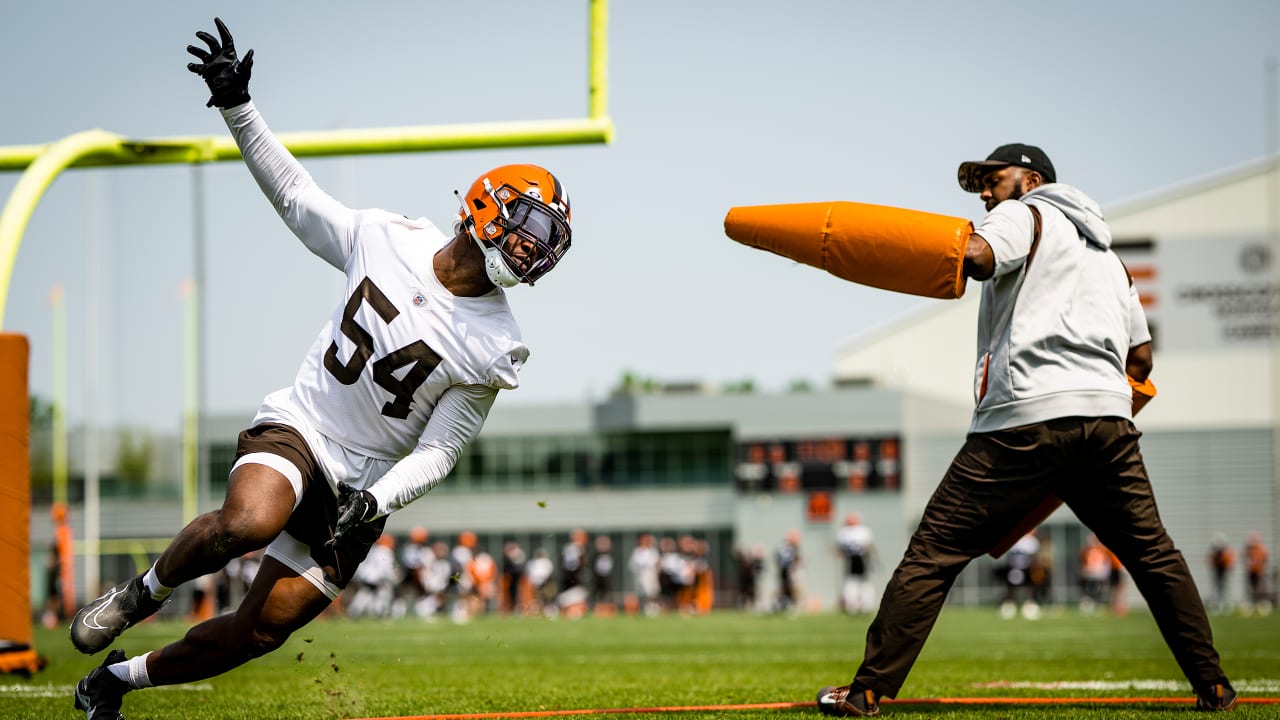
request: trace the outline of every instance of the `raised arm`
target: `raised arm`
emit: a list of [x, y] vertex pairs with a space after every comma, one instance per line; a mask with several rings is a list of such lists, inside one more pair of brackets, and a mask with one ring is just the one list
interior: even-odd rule
[[238, 60], [233, 38], [223, 21], [215, 17], [219, 39], [204, 31], [195, 33], [208, 46], [207, 50], [189, 44], [187, 51], [201, 61], [187, 64], [188, 69], [204, 79], [211, 94], [206, 106], [218, 106], [255, 181], [289, 228], [311, 251], [339, 269], [343, 269], [350, 254], [357, 214], [325, 193], [290, 152], [274, 137], [250, 98], [248, 87], [253, 61], [253, 49]]

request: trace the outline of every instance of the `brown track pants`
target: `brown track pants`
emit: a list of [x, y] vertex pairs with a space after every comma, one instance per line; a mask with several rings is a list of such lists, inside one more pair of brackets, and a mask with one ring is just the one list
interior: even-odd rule
[[897, 694], [924, 645], [955, 579], [969, 561], [986, 553], [1011, 532], [1027, 513], [1050, 493], [1058, 495], [1118, 558], [1132, 577], [1182, 671], [1196, 690], [1225, 680], [1202, 601], [1182, 554], [1175, 548], [1160, 519], [1139, 447], [1140, 434], [1128, 419], [1075, 417], [969, 436], [931, 498], [903, 558], [893, 574], [866, 637], [865, 656], [853, 683], [891, 698]]

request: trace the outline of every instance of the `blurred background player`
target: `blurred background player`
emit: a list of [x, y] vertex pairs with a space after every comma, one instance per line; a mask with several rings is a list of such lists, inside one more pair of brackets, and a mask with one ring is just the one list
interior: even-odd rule
[[475, 579], [471, 571], [477, 539], [473, 531], [461, 531], [450, 552], [450, 570], [449, 593], [451, 600], [450, 618], [456, 623], [465, 623], [470, 619], [474, 606]]
[[775, 607], [775, 612], [789, 612], [797, 610], [801, 592], [799, 575], [803, 564], [800, 548], [801, 536], [799, 530], [791, 529], [786, 532], [783, 542], [774, 553], [779, 582], [778, 595]]
[[1016, 616], [1020, 610], [1026, 619], [1034, 620], [1039, 618], [1040, 611], [1034, 592], [1032, 581], [1032, 569], [1037, 560], [1040, 548], [1039, 541], [1034, 531], [1026, 534], [1017, 541], [1007, 553], [1004, 574], [1005, 593], [1000, 608], [1000, 613], [1003, 618], [1010, 619]]
[[396, 588], [392, 609], [392, 617], [403, 617], [411, 610], [420, 617], [425, 616], [428, 605], [425, 601], [429, 593], [426, 586], [427, 569], [432, 556], [428, 546], [429, 532], [424, 526], [414, 526], [410, 531], [406, 541], [401, 544], [398, 555], [400, 578]]
[[496, 599], [498, 572], [498, 565], [492, 555], [482, 548], [473, 548], [473, 558], [467, 566], [467, 572], [471, 580], [471, 589], [468, 606], [468, 619], [488, 613]]
[[588, 560], [588, 533], [581, 528], [571, 531], [569, 541], [562, 548], [561, 553], [559, 594], [557, 599], [560, 615], [572, 619], [581, 618], [586, 613], [589, 591], [584, 582]]
[[637, 542], [628, 559], [628, 569], [632, 576], [636, 592], [637, 606], [645, 615], [657, 615], [660, 611], [660, 591], [658, 574], [659, 554], [653, 533], [643, 533], [637, 538]]
[[451, 237], [428, 221], [381, 210], [351, 210], [326, 194], [271, 132], [248, 95], [253, 50], [240, 59], [227, 26], [215, 18], [218, 34], [196, 33], [205, 46], [186, 48], [198, 61], [187, 66], [205, 82], [251, 174], [287, 226], [309, 250], [346, 275], [345, 291], [303, 362], [293, 386], [267, 396], [251, 428], [242, 433], [222, 508], [196, 518], [179, 532], [151, 569], [86, 605], [72, 622], [71, 639], [78, 650], [91, 655], [107, 648], [122, 631], [155, 613], [177, 586], [221, 569], [233, 558], [262, 546], [269, 548], [251, 589], [235, 612], [200, 623], [174, 644], [130, 659], [117, 649], [76, 685], [75, 702], [93, 720], [119, 717], [123, 695], [132, 689], [191, 682], [219, 675], [279, 647], [292, 633], [322, 613], [342, 591], [381, 532], [386, 516], [422, 496], [449, 473], [463, 448], [479, 433], [499, 390], [515, 388], [528, 354], [502, 288], [540, 280], [570, 248], [569, 201], [557, 178], [533, 165], [504, 166], [483, 174], [466, 191]]
[[1112, 570], [1111, 555], [1098, 540], [1095, 534], [1090, 534], [1080, 553], [1080, 570], [1082, 589], [1079, 604], [1080, 613], [1088, 615], [1093, 614], [1099, 606], [1106, 608], [1109, 601], [1110, 578]]
[[701, 615], [709, 614], [713, 610], [715, 603], [715, 576], [710, 557], [710, 544], [706, 539], [698, 538], [693, 543], [694, 555], [692, 565], [694, 581], [693, 606], [695, 613]]
[[760, 609], [758, 605], [758, 584], [760, 577], [764, 570], [765, 548], [759, 544], [737, 548], [734, 554], [738, 576], [737, 589], [737, 607], [741, 610], [755, 611]]
[[450, 551], [449, 544], [441, 540], [431, 543], [425, 575], [425, 583], [427, 591], [427, 599], [423, 606], [424, 617], [433, 617], [440, 612], [452, 613], [457, 601], [457, 579], [461, 571]]
[[547, 616], [557, 616], [559, 611], [556, 602], [557, 589], [554, 577], [554, 563], [546, 549], [538, 546], [534, 551], [525, 568], [525, 578], [530, 587], [531, 601], [529, 609], [530, 614], [541, 614]]
[[697, 613], [697, 588], [699, 565], [698, 555], [699, 549], [699, 543], [692, 535], [684, 534], [677, 540], [678, 554], [681, 560], [680, 570], [675, 597], [676, 610], [685, 615], [692, 615]]
[[837, 531], [836, 544], [838, 551], [843, 558], [844, 576], [841, 588], [841, 606], [845, 613], [858, 614], [871, 611], [875, 606], [875, 594], [870, 578], [871, 565], [874, 558], [874, 535], [870, 528], [863, 524], [858, 513], [852, 512], [846, 515], [843, 526]]
[[391, 616], [396, 586], [400, 578], [400, 572], [395, 555], [395, 540], [390, 534], [382, 534], [353, 574], [353, 581], [347, 591], [350, 600], [346, 605], [346, 612], [351, 618], [368, 617], [386, 618]]
[[616, 614], [616, 605], [613, 598], [613, 583], [614, 561], [611, 538], [604, 533], [596, 537], [593, 543], [594, 547], [594, 553], [591, 559], [591, 574], [592, 578], [591, 597], [591, 607], [593, 614], [608, 616]]
[[529, 603], [529, 589], [525, 574], [527, 558], [524, 550], [518, 542], [512, 540], [504, 543], [502, 560], [500, 597], [501, 601], [501, 611], [508, 614], [520, 614]]
[[683, 589], [688, 583], [687, 561], [680, 551], [674, 537], [664, 535], [659, 541], [659, 584], [662, 609], [666, 611], [679, 611], [679, 598]]
[[65, 503], [55, 501], [51, 507], [51, 516], [53, 520], [55, 531], [49, 552], [46, 556], [45, 575], [46, 603], [41, 616], [42, 625], [47, 628], [53, 628], [69, 617], [73, 616], [76, 608], [73, 571], [74, 563], [74, 541]]
[[1236, 554], [1224, 533], [1219, 532], [1214, 534], [1208, 554], [1208, 562], [1211, 571], [1213, 586], [1213, 593], [1210, 606], [1218, 612], [1223, 612], [1229, 609], [1230, 605], [1228, 594], [1228, 583], [1230, 572], [1234, 567], [1236, 562]]
[[1270, 553], [1263, 541], [1260, 532], [1253, 531], [1248, 534], [1243, 550], [1244, 565], [1246, 574], [1248, 608], [1263, 615], [1269, 614], [1272, 608], [1273, 601], [1267, 582], [1267, 573]]

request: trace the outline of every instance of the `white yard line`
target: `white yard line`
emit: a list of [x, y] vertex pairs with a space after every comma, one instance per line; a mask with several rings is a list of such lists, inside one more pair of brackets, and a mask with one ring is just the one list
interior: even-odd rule
[[[73, 696], [75, 691], [75, 685], [63, 685], [45, 684], [41, 685], [15, 683], [6, 685], [0, 685], [0, 698], [69, 698]], [[213, 684], [203, 683], [150, 688], [147, 690], [158, 690], [200, 692], [208, 692], [214, 689]]]
[[[1132, 680], [1034, 681], [998, 681], [972, 684], [977, 688], [1001, 688], [1024, 689], [1109, 691], [1134, 690], [1182, 692], [1190, 690], [1186, 680], [1134, 679]], [[1244, 679], [1232, 681], [1232, 686], [1239, 692], [1273, 694], [1280, 693], [1280, 679]]]

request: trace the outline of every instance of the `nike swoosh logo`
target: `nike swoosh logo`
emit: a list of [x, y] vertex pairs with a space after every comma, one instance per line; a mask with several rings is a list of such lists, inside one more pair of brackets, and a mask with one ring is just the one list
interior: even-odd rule
[[83, 682], [76, 685], [76, 707], [79, 709], [84, 710], [88, 713], [87, 718], [91, 718], [93, 713], [90, 713], [90, 700], [87, 695], [82, 692], [81, 687]]
[[110, 630], [98, 622], [98, 617], [117, 595], [124, 592], [125, 588], [114, 589], [102, 598], [100, 604], [85, 614], [82, 620], [82, 624], [92, 629], [99, 630]]

